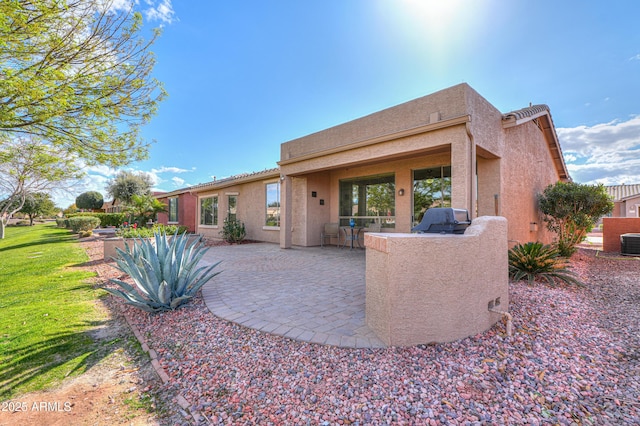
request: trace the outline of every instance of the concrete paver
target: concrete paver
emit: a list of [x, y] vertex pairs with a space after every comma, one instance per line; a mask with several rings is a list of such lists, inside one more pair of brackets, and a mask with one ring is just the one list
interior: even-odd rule
[[203, 287], [202, 292], [207, 307], [217, 316], [252, 328], [302, 341], [338, 346], [379, 348], [385, 346], [365, 323], [365, 250], [338, 249], [334, 246], [282, 249], [277, 244], [258, 243], [211, 247], [202, 262], [212, 263], [222, 261], [217, 268], [221, 273]]

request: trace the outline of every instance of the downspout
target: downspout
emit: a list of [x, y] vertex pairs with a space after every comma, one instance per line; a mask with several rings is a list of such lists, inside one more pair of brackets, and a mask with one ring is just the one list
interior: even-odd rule
[[[471, 143], [470, 157], [471, 173], [470, 179], [471, 200], [473, 209], [472, 218], [475, 218], [476, 214], [477, 196], [477, 185], [474, 184], [476, 179], [477, 172], [476, 161], [476, 145], [470, 126], [470, 121], [465, 124], [467, 134]], [[502, 311], [496, 308], [500, 305], [500, 298], [498, 298], [494, 301], [490, 301], [488, 305], [488, 311], [494, 313], [500, 314], [506, 321], [506, 332], [508, 337], [511, 337], [513, 333], [513, 327], [512, 323], [513, 319], [512, 315], [506, 311]], [[495, 194], [494, 199], [496, 214], [497, 215], [499, 195]]]
[[470, 142], [470, 158], [469, 164], [471, 169], [470, 171], [469, 182], [470, 206], [469, 210], [471, 213], [471, 219], [473, 220], [477, 215], [477, 185], [475, 184], [476, 180], [477, 173], [476, 156], [476, 147], [475, 140], [470, 127], [470, 120], [465, 123], [466, 132]]

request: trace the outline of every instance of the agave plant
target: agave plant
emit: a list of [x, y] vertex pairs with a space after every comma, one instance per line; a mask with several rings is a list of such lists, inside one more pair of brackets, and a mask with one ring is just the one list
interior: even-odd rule
[[136, 286], [133, 286], [121, 280], [111, 279], [120, 289], [105, 288], [106, 291], [123, 299], [129, 304], [149, 312], [172, 310], [177, 308], [191, 299], [203, 285], [221, 272], [212, 272], [219, 262], [209, 266], [196, 267], [208, 249], [201, 241], [196, 240], [189, 244], [187, 233], [179, 234], [175, 233], [172, 237], [168, 237], [166, 233], [159, 232], [154, 233], [155, 245], [148, 239], [139, 238], [135, 242], [131, 248], [127, 243], [124, 250], [117, 247], [116, 268], [130, 276]]
[[509, 252], [508, 258], [509, 262], [509, 276], [514, 281], [519, 281], [525, 279], [530, 285], [537, 279], [543, 280], [552, 285], [559, 281], [571, 284], [582, 285], [574, 273], [567, 268], [568, 264], [568, 260], [560, 256], [557, 249], [549, 245], [545, 245], [539, 242], [529, 242], [523, 245], [519, 244], [513, 247]]

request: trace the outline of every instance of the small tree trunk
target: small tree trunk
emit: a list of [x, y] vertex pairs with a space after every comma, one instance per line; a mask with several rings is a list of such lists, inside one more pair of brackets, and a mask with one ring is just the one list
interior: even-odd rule
[[6, 226], [5, 220], [6, 219], [2, 218], [0, 220], [0, 239], [4, 239], [5, 235], [5, 224]]

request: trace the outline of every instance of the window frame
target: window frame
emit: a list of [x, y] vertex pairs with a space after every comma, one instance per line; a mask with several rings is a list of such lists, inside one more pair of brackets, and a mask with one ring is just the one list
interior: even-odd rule
[[[429, 208], [438, 207], [451, 207], [452, 199], [452, 164], [442, 164], [429, 167], [425, 167], [412, 170], [412, 181], [411, 208], [412, 226], [419, 224], [424, 214]], [[416, 190], [418, 181], [427, 181], [428, 179], [437, 180], [440, 185], [438, 189], [432, 193], [439, 194], [439, 197], [432, 197], [433, 204], [424, 211], [416, 212]], [[437, 177], [435, 174], [430, 178], [416, 179], [416, 174], [432, 173], [436, 171], [439, 168]]]
[[[279, 229], [281, 221], [281, 185], [279, 180], [275, 180], [277, 181], [265, 182], [265, 221], [263, 229]], [[270, 191], [269, 187], [273, 185], [277, 186], [276, 187], [275, 191], [277, 195], [277, 206], [270, 206], [270, 200], [272, 204], [273, 202], [269, 196]], [[275, 209], [273, 216], [276, 218], [276, 225], [269, 224], [269, 217], [270, 219], [269, 209]]]
[[[226, 219], [229, 221], [233, 220], [237, 221], [238, 220], [237, 216], [238, 210], [238, 198], [239, 194], [237, 193], [229, 193], [225, 194], [227, 197], [227, 210]], [[235, 200], [233, 204], [233, 208], [231, 202], [232, 198]], [[232, 207], [234, 211], [232, 214]], [[233, 214], [233, 219], [232, 217]]]
[[[219, 198], [218, 194], [212, 194], [210, 195], [202, 196], [198, 198], [199, 214], [198, 222], [200, 227], [211, 228], [218, 228], [219, 204]], [[204, 223], [203, 212], [203, 202], [211, 198], [211, 211], [212, 223], [208, 224]]]
[[[338, 183], [339, 189], [339, 204], [338, 209], [340, 226], [349, 226], [350, 219], [354, 219], [356, 227], [366, 227], [372, 223], [378, 223], [384, 228], [395, 228], [396, 224], [396, 172], [380, 174], [361, 176], [350, 178], [340, 179]], [[370, 191], [370, 187], [381, 186], [384, 185], [389, 187], [383, 190], [386, 194], [377, 193], [377, 198], [375, 192]], [[381, 201], [388, 197], [387, 201], [389, 205], [380, 207], [373, 204], [370, 199], [377, 199]], [[377, 210], [378, 215], [370, 215], [370, 213]], [[364, 204], [361, 205], [361, 196], [364, 196]], [[386, 209], [387, 214], [381, 214], [383, 208]], [[353, 212], [354, 206], [357, 206], [357, 212]]]
[[[169, 197], [168, 200], [168, 207], [167, 211], [168, 223], [172, 224], [177, 223], [179, 223], [179, 197]], [[175, 213], [175, 217], [172, 217], [172, 213]], [[171, 205], [175, 204], [175, 206]]]

